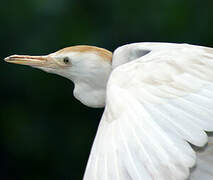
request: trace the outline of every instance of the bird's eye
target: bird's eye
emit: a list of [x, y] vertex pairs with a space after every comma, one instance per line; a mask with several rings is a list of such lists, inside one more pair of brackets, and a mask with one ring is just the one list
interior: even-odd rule
[[63, 60], [63, 61], [65, 64], [69, 64], [70, 62], [70, 61], [69, 57], [65, 57]]

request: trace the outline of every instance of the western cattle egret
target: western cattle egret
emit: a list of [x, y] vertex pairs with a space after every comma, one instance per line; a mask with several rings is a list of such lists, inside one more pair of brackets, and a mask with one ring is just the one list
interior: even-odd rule
[[[74, 82], [74, 96], [85, 105], [92, 107], [105, 107], [98, 130], [90, 155], [84, 176], [84, 180], [183, 180], [187, 179], [192, 180], [213, 180], [213, 174], [213, 139], [209, 138], [209, 145], [206, 132], [213, 131], [213, 48], [184, 44], [162, 43], [135, 43], [118, 47], [113, 54], [109, 51], [101, 48], [90, 46], [75, 46], [62, 49], [54, 53], [43, 56], [13, 55], [5, 58], [5, 61], [12, 63], [27, 65], [44, 70], [44, 71], [57, 74], [67, 78]], [[196, 147], [204, 147], [201, 151]]]

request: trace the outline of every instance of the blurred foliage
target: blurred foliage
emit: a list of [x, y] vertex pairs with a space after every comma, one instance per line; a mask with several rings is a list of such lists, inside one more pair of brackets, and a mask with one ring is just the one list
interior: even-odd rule
[[151, 0], [147, 1], [143, 0], [111, 0], [105, 1], [95, 0], [91, 1], [75, 0], [26, 0], [18, 1], [9, 0], [1, 1], [0, 14], [0, 37], [1, 41], [0, 56], [1, 60], [0, 67], [0, 156], [0, 180], [38, 180], [57, 179], [63, 180], [71, 179], [78, 180], [82, 179], [88, 156], [103, 109], [93, 109], [85, 107], [72, 97], [73, 85], [70, 81], [56, 75], [48, 74], [38, 70], [23, 66], [8, 64], [2, 61], [4, 57], [13, 54], [20, 54], [41, 55], [50, 53], [67, 46], [81, 44], [96, 45], [113, 51], [117, 47], [131, 42], [152, 41], [183, 42], [208, 46], [213, 46], [213, 0], [207, 0]]

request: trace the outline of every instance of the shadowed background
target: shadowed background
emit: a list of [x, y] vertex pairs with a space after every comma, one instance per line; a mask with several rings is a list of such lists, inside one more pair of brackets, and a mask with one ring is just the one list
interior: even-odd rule
[[0, 48], [0, 160], [0, 180], [46, 180], [51, 179], [70, 180], [81, 180], [83, 175], [89, 153], [103, 109], [92, 109], [84, 106], [72, 97], [73, 85], [70, 81], [61, 77], [43, 72], [32, 68], [3, 62], [4, 57], [14, 54], [45, 55], [64, 47], [82, 44], [95, 45], [112, 51], [117, 47], [131, 42], [150, 41], [183, 42], [208, 46], [213, 46], [213, 0], [208, 0], [165, 0], [161, 1], [151, 0], [147, 1], [143, 0], [124, 0], [120, 1], [116, 0], [101, 1], [97, 0], [92, 1], [74, 0], [28, 0], [16, 1], [9, 0], [1, 2], [0, 13], [0, 37], [1, 41]]

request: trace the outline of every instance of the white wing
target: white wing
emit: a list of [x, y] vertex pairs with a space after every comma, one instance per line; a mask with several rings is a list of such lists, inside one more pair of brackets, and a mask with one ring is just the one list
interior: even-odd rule
[[[205, 131], [213, 131], [213, 49], [183, 44], [158, 44], [141, 43], [124, 46], [115, 51], [113, 60], [115, 68], [110, 77], [107, 87], [107, 92], [106, 107], [102, 118], [99, 127], [86, 169], [84, 180], [184, 180], [188, 178], [190, 174], [190, 169], [196, 164], [196, 154], [189, 143], [198, 146], [203, 146], [207, 143], [208, 139]], [[126, 64], [120, 65], [120, 57], [124, 63], [135, 58], [137, 59]], [[138, 50], [150, 52], [148, 53], [138, 53]], [[213, 173], [213, 169], [209, 169], [208, 173]], [[213, 180], [213, 174], [209, 175]], [[147, 54], [141, 57], [140, 54]]]
[[208, 146], [206, 146], [202, 148], [197, 149], [197, 160], [196, 165], [193, 169], [192, 167], [191, 173], [190, 180], [212, 180], [213, 174], [213, 135], [211, 132], [209, 139]]

